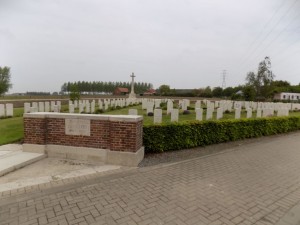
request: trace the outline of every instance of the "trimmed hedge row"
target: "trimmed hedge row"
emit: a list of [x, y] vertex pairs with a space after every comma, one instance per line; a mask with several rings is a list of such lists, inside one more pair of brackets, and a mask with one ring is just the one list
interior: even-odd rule
[[298, 130], [300, 129], [300, 117], [273, 117], [269, 118], [247, 119], [220, 120], [186, 123], [176, 123], [161, 125], [151, 125], [143, 127], [143, 140], [146, 152], [159, 152], [182, 149], [219, 143], [223, 142], [239, 140], [247, 138], [259, 137], [264, 136], [288, 132]]

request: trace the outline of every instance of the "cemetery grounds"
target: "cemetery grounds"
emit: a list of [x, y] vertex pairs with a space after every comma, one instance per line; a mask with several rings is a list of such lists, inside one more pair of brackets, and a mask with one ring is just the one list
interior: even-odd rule
[[[12, 101], [14, 104], [14, 116], [9, 118], [0, 118], [0, 145], [18, 142], [22, 142], [24, 129], [23, 124], [23, 118], [24, 108], [20, 106], [22, 105], [28, 100], [32, 101], [32, 99], [13, 99], [5, 99], [8, 101]], [[148, 116], [146, 110], [143, 110], [141, 104], [137, 105], [128, 106], [123, 108], [115, 109], [110, 108], [106, 111], [100, 114], [121, 115], [128, 115], [129, 109], [137, 109], [139, 115], [143, 116], [143, 121], [144, 125], [152, 125], [154, 120], [153, 116]], [[184, 123], [189, 122], [196, 121], [195, 104], [196, 99], [190, 99], [191, 103], [188, 109], [190, 114], [183, 114], [183, 110], [179, 110], [179, 114], [178, 123]], [[166, 103], [162, 103], [161, 107], [163, 112], [162, 117], [162, 124], [167, 124], [171, 123], [171, 115], [167, 113]], [[233, 110], [233, 112], [224, 112], [222, 120], [234, 119], [235, 115]], [[57, 100], [61, 100], [66, 102], [65, 104], [62, 104], [61, 113], [69, 113], [69, 108], [66, 99], [54, 99]], [[289, 116], [300, 116], [300, 111], [290, 111]], [[200, 106], [204, 107], [203, 114], [203, 121], [207, 120], [206, 119], [206, 114], [205, 105]], [[246, 118], [246, 111], [244, 108], [241, 112], [241, 118]], [[40, 97], [39, 101], [49, 101], [49, 99]], [[174, 101], [174, 108], [178, 108], [178, 101]], [[216, 119], [217, 112], [215, 110], [213, 114], [213, 119]], [[255, 118], [256, 114], [254, 112], [252, 118]], [[75, 113], [78, 113], [78, 108], [77, 111], [75, 109]], [[95, 97], [92, 99], [100, 99]]]

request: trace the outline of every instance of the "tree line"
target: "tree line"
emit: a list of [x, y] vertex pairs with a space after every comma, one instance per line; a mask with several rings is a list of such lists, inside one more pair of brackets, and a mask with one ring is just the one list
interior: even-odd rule
[[[131, 86], [131, 82], [112, 82], [94, 81], [90, 82], [86, 81], [78, 81], [76, 82], [67, 82], [62, 85], [61, 90], [63, 92], [71, 92], [73, 87], [75, 86], [77, 90], [81, 93], [113, 93], [114, 91], [117, 87], [126, 88], [130, 91]], [[135, 94], [136, 93], [142, 93], [153, 87], [154, 86], [150, 83], [140, 82], [135, 82], [134, 87]]]
[[224, 98], [235, 100], [258, 101], [262, 101], [273, 100], [274, 95], [281, 92], [300, 93], [300, 83], [297, 85], [291, 85], [288, 81], [280, 80], [274, 80], [275, 76], [271, 70], [271, 62], [269, 57], [265, 57], [265, 60], [261, 61], [258, 66], [257, 72], [248, 72], [245, 79], [246, 81], [244, 85], [240, 85], [235, 87], [228, 87], [224, 89], [221, 87], [216, 87], [212, 88], [209, 86], [205, 88], [200, 88], [191, 90], [184, 93], [180, 93], [175, 89], [171, 89], [169, 85], [164, 85], [166, 84], [160, 86], [158, 92], [160, 95], [171, 96], [199, 97], [209, 98], [214, 97], [221, 98], [226, 97]]
[[7, 92], [12, 86], [11, 81], [11, 79], [10, 68], [5, 66], [6, 67], [0, 67], [0, 96]]

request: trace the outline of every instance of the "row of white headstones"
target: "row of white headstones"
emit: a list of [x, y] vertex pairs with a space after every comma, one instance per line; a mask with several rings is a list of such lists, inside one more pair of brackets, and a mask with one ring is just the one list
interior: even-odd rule
[[[195, 108], [196, 120], [200, 121], [203, 120], [203, 113], [202, 102], [206, 109], [206, 120], [212, 119], [216, 109], [216, 119], [222, 119], [225, 111], [235, 112], [235, 119], [241, 119], [241, 114], [242, 108], [246, 108], [246, 118], [253, 118], [253, 111], [256, 110], [256, 118], [274, 116], [276, 111], [276, 116], [288, 116], [290, 110], [300, 109], [300, 104], [296, 103], [270, 103], [239, 101], [219, 101], [211, 102], [208, 100], [197, 100], [195, 103]], [[159, 108], [162, 103], [167, 102], [167, 114], [171, 114], [171, 122], [178, 122], [179, 118], [179, 109], [173, 107], [174, 103], [171, 99], [166, 100], [158, 99], [142, 99], [142, 109], [147, 110], [147, 114], [149, 113], [153, 113], [153, 122], [158, 124], [162, 123], [162, 117], [163, 111]], [[186, 99], [178, 101], [179, 108], [184, 111], [187, 110], [190, 105], [190, 100]], [[129, 109], [129, 115], [137, 115], [138, 111], [135, 109]]]
[[[256, 117], [261, 117], [274, 116], [276, 111], [276, 116], [288, 116], [290, 110], [300, 109], [300, 104], [294, 103], [270, 103], [239, 101], [218, 101], [212, 102], [208, 100], [197, 100], [195, 103], [196, 120], [203, 120], [203, 110], [202, 106], [206, 106], [206, 120], [212, 119], [216, 109], [216, 119], [222, 119], [224, 111], [235, 111], [235, 118], [238, 119], [241, 117], [241, 113], [242, 107], [246, 109], [247, 113], [247, 118], [251, 118], [253, 110], [256, 110]], [[173, 100], [167, 99], [149, 99], [145, 98], [141, 99], [133, 98], [122, 98], [120, 99], [98, 99], [98, 108], [104, 111], [111, 107], [116, 107], [118, 106], [122, 107], [142, 103], [142, 109], [146, 110], [147, 114], [151, 112], [154, 114], [154, 123], [161, 123], [162, 119], [162, 110], [160, 109], [161, 103], [167, 103], [167, 114], [171, 114], [171, 122], [177, 122], [179, 118], [179, 110], [187, 110], [190, 105], [190, 100], [186, 99], [180, 100], [178, 101], [179, 109], [178, 109], [173, 108], [174, 103]], [[24, 103], [24, 113], [37, 112], [61, 112], [61, 101], [51, 101], [49, 102], [40, 102]], [[81, 100], [77, 101], [69, 101], [69, 112], [74, 113], [77, 107], [79, 113], [94, 113], [96, 108], [96, 100], [88, 101], [90, 100]], [[9, 103], [7, 104], [0, 104], [0, 117], [8, 116], [7, 117], [13, 116], [13, 104]], [[137, 115], [138, 111], [135, 109], [129, 109], [129, 115]]]
[[[57, 112], [57, 113], [61, 112], [61, 101], [51, 101], [49, 102], [40, 102], [24, 103], [24, 113], [43, 112]], [[102, 109], [104, 111], [108, 110], [109, 107], [116, 107], [118, 106], [123, 107], [128, 106], [133, 104], [137, 104], [141, 103], [141, 99], [124, 98], [122, 99], [98, 99], [98, 109]], [[74, 101], [69, 101], [69, 113], [75, 113], [75, 109], [78, 109], [78, 113], [95, 113], [96, 109], [96, 100], [78, 100]]]
[[5, 104], [0, 104], [0, 117], [13, 117], [14, 113], [13, 115], [13, 104], [9, 103]]

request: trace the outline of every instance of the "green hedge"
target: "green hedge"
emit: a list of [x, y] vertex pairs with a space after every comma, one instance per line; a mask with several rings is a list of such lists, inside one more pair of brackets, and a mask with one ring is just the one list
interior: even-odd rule
[[143, 131], [143, 140], [146, 152], [159, 152], [182, 149], [219, 143], [238, 140], [248, 138], [258, 137], [282, 133], [298, 130], [300, 129], [300, 117], [272, 117], [270, 118], [247, 119], [231, 120], [217, 120], [200, 122], [184, 123], [176, 123], [161, 125], [154, 125], [144, 126]]

